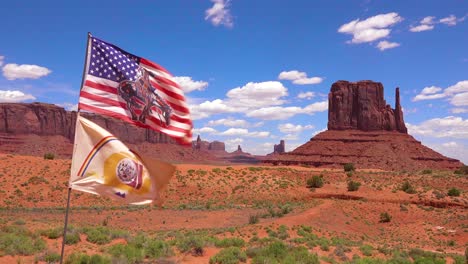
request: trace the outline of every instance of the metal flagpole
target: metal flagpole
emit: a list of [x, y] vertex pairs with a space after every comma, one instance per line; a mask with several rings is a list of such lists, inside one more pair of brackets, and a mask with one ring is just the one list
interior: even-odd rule
[[[63, 263], [64, 253], [65, 244], [66, 238], [69, 211], [71, 194], [71, 189], [72, 189], [70, 184], [69, 182], [68, 193], [66, 212], [63, 235], [61, 252], [60, 263], [61, 264]], [[88, 64], [89, 52], [90, 52], [89, 48], [90, 48], [91, 33], [89, 31], [88, 33], [87, 44], [86, 49], [86, 53], [84, 65], [81, 85], [80, 90], [82, 89], [84, 82], [86, 73], [89, 65]], [[74, 141], [74, 146], [73, 155], [74, 155], [75, 150], [76, 152], [76, 137]], [[78, 110], [76, 122], [78, 122], [80, 111], [79, 107], [78, 106]], [[72, 165], [73, 163], [73, 156], [72, 157]], [[75, 124], [75, 128], [76, 130], [76, 126]]]
[[70, 199], [71, 193], [71, 187], [69, 187], [68, 190], [67, 206], [66, 211], [64, 228], [63, 235], [61, 253], [60, 264], [64, 263], [63, 262], [64, 252], [66, 237], [68, 220], [69, 210]]

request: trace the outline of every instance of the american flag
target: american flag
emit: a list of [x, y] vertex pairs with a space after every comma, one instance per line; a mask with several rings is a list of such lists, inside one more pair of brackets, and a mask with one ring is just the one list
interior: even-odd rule
[[82, 89], [81, 87], [78, 109], [89, 111], [118, 118], [139, 126], [155, 130], [167, 134], [181, 144], [190, 144], [192, 139], [192, 123], [189, 110], [183, 91], [173, 79], [172, 75], [165, 69], [157, 64], [146, 59], [129, 53], [114, 45], [94, 37], [89, 36], [88, 49]]

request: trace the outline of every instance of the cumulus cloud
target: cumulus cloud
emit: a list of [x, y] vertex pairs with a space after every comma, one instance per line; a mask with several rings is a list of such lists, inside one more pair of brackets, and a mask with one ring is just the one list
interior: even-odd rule
[[197, 134], [216, 134], [218, 131], [216, 129], [209, 127], [204, 127], [197, 129], [193, 129], [193, 133], [194, 135]]
[[25, 64], [21, 65], [15, 64], [7, 64], [2, 68], [4, 77], [9, 80], [22, 79], [26, 79], [28, 78], [33, 79], [37, 79], [46, 76], [52, 72], [52, 71], [44, 67], [43, 67], [36, 65], [31, 65]]
[[60, 104], [56, 104], [61, 107], [62, 107], [67, 110], [70, 111], [77, 111], [78, 109], [78, 104], [67, 103], [64, 103]]
[[218, 126], [220, 125], [232, 127], [245, 127], [249, 126], [249, 123], [247, 121], [239, 119], [235, 120], [231, 118], [226, 118], [228, 119], [223, 118], [223, 119], [214, 120], [210, 120], [208, 123], [209, 126]]
[[357, 19], [350, 22], [341, 26], [338, 30], [339, 33], [349, 34], [353, 36], [352, 40], [348, 43], [359, 43], [372, 42], [379, 39], [389, 37], [391, 30], [388, 28], [403, 20], [404, 19], [397, 14], [399, 13], [391, 12], [393, 13], [381, 14], [363, 20]]
[[225, 145], [227, 151], [230, 152], [237, 150], [237, 146], [244, 142], [245, 141], [241, 138], [235, 138], [233, 139], [229, 139], [224, 141]]
[[412, 99], [413, 102], [417, 101], [438, 99], [443, 98], [448, 98], [451, 104], [455, 106], [468, 106], [468, 80], [464, 80], [456, 83], [456, 84], [443, 89], [439, 87], [434, 86], [426, 87], [417, 95]]
[[468, 108], [454, 108], [450, 110], [452, 111], [451, 112], [456, 114], [459, 113], [468, 113]]
[[227, 92], [228, 104], [239, 109], [246, 109], [257, 108], [266, 106], [279, 105], [283, 104], [285, 101], [281, 98], [288, 95], [288, 91], [286, 87], [284, 87], [282, 83], [275, 81], [268, 81], [266, 82], [259, 82], [261, 83], [250, 82], [245, 85], [241, 87], [237, 87]]
[[440, 143], [428, 143], [428, 146], [433, 149], [441, 153], [446, 156], [453, 158], [458, 159], [463, 162], [463, 163], [468, 164], [468, 145], [465, 144], [467, 143], [452, 141], [448, 141], [450, 142]]
[[302, 92], [297, 95], [297, 98], [302, 99], [312, 99], [315, 95], [315, 93], [310, 91], [308, 92]]
[[180, 86], [184, 91], [184, 92], [188, 93], [196, 90], [201, 91], [206, 90], [204, 89], [208, 86], [208, 82], [202, 81], [195, 81], [191, 79], [193, 78], [186, 76], [178, 76], [174, 77], [174, 79]]
[[378, 48], [382, 51], [400, 46], [400, 44], [395, 42], [391, 42], [384, 40], [385, 41], [380, 41], [377, 45]]
[[2, 66], [4, 62], [4, 58], [6, 58], [4, 56], [0, 56], [0, 66]]
[[246, 114], [248, 117], [252, 117], [261, 119], [266, 120], [282, 120], [287, 119], [295, 115], [300, 114], [307, 114], [311, 115], [317, 112], [322, 112], [328, 110], [328, 101], [324, 101], [322, 102], [317, 102], [309, 105], [303, 108], [294, 106], [286, 107], [266, 107], [251, 111]]
[[283, 133], [287, 134], [288, 133], [293, 133], [295, 134], [300, 133], [305, 130], [312, 129], [315, 127], [312, 125], [306, 125], [304, 126], [300, 125], [296, 125], [289, 123], [285, 123], [287, 124], [280, 124], [278, 125], [278, 129]]
[[191, 105], [190, 107], [192, 118], [195, 120], [204, 118], [208, 117], [213, 114], [225, 113], [229, 113], [236, 112], [236, 109], [226, 104], [223, 100], [219, 99], [216, 99], [212, 101], [206, 101], [198, 105]]
[[464, 119], [461, 117], [451, 116], [441, 118], [436, 118], [425, 121], [418, 125], [414, 125], [407, 123], [408, 131], [410, 134], [440, 138], [459, 138], [468, 139], [468, 119]]
[[233, 27], [233, 19], [229, 9], [230, 1], [228, 0], [210, 0], [214, 3], [213, 6], [205, 11], [205, 20], [210, 20], [213, 25], [216, 26], [223, 25], [229, 28]]
[[249, 130], [248, 129], [240, 128], [231, 128], [223, 132], [218, 133], [218, 135], [227, 136], [243, 136], [261, 138], [268, 137], [270, 134], [270, 132], [264, 131], [257, 131], [249, 132]]
[[296, 70], [291, 70], [293, 71], [284, 71], [279, 74], [278, 77], [279, 80], [289, 80], [293, 82], [295, 84], [301, 85], [312, 84], [317, 84], [322, 82], [324, 78], [318, 77], [311, 77], [309, 78], [305, 72], [300, 72]]
[[36, 99], [33, 95], [29, 94], [26, 94], [20, 91], [10, 90], [0, 90], [0, 102], [19, 102], [31, 100], [35, 100]]

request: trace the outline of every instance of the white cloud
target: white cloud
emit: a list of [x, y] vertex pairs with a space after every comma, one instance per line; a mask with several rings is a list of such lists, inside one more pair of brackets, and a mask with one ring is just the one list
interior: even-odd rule
[[51, 73], [52, 71], [44, 67], [39, 66], [35, 65], [31, 65], [25, 64], [21, 65], [13, 64], [7, 64], [2, 68], [4, 77], [9, 80], [22, 79], [30, 78], [31, 79], [37, 79], [47, 75]]
[[456, 114], [459, 113], [468, 113], [468, 108], [454, 108], [450, 110], [452, 111], [451, 112]]
[[313, 114], [316, 112], [322, 112], [328, 110], [328, 100], [325, 101], [313, 103], [309, 105], [304, 108], [305, 113], [309, 114]]
[[212, 24], [216, 26], [223, 25], [230, 28], [233, 27], [233, 19], [229, 9], [228, 9], [230, 2], [229, 0], [211, 0], [214, 4], [213, 6], [205, 11], [205, 20], [210, 20]]
[[461, 138], [468, 139], [468, 119], [464, 119], [461, 117], [449, 116], [442, 118], [436, 118], [425, 121], [418, 125], [414, 125], [407, 123], [408, 131], [410, 134], [441, 138], [447, 137], [448, 138]]
[[286, 87], [284, 87], [282, 83], [275, 81], [268, 81], [264, 82], [256, 83], [251, 81], [242, 87], [237, 87], [227, 92], [228, 102], [229, 105], [238, 109], [243, 110], [250, 109], [268, 106], [277, 105], [282, 105], [285, 101], [281, 98], [288, 95], [288, 91]]
[[459, 20], [457, 20], [456, 16], [452, 15], [449, 16], [441, 19], [440, 18], [439, 22], [450, 26], [455, 26]]
[[2, 66], [4, 62], [4, 58], [6, 58], [4, 56], [0, 56], [0, 66]]
[[255, 131], [253, 132], [248, 132], [250, 133], [246, 136], [260, 138], [265, 138], [269, 136], [270, 134], [270, 132], [266, 131]]
[[208, 117], [213, 114], [236, 112], [236, 109], [227, 105], [223, 100], [219, 99], [216, 99], [212, 101], [206, 101], [198, 105], [191, 105], [190, 108], [192, 117], [194, 120]]
[[188, 93], [191, 92], [195, 90], [202, 91], [208, 86], [208, 82], [202, 81], [195, 81], [191, 79], [193, 78], [186, 76], [177, 76], [173, 78], [187, 94]]
[[382, 51], [400, 46], [400, 44], [395, 42], [391, 42], [384, 40], [385, 41], [380, 41], [377, 45], [378, 48]]
[[429, 86], [431, 87], [425, 87], [421, 92], [421, 94], [425, 95], [434, 94], [438, 92], [442, 91], [442, 88], [434, 86]]
[[428, 146], [433, 149], [448, 157], [454, 158], [459, 160], [466, 164], [468, 164], [468, 145], [467, 145], [462, 142], [449, 141], [444, 143], [440, 144], [429, 143]]
[[64, 103], [60, 104], [56, 104], [61, 107], [62, 107], [67, 110], [70, 111], [77, 111], [78, 109], [78, 104], [67, 103]]
[[287, 124], [280, 124], [278, 125], [278, 129], [283, 133], [288, 134], [286, 133], [297, 134], [308, 129], [312, 129], [315, 127], [312, 125], [308, 125], [304, 126], [300, 125], [296, 125], [289, 123], [285, 123]]
[[33, 100], [37, 99], [32, 95], [30, 94], [24, 94], [24, 93], [20, 91], [4, 90], [0, 90], [0, 102], [20, 102], [29, 100]]
[[261, 119], [266, 120], [282, 120], [287, 119], [297, 114], [303, 113], [303, 109], [299, 107], [281, 107], [275, 106], [277, 107], [268, 107], [262, 108], [249, 112], [246, 114], [248, 117], [252, 117]]
[[238, 119], [236, 120], [235, 120], [231, 118], [226, 118], [228, 119], [223, 118], [223, 119], [214, 120], [210, 120], [208, 123], [209, 126], [218, 126], [220, 125], [232, 127], [245, 127], [249, 126], [249, 123], [247, 121]]
[[218, 131], [216, 129], [209, 127], [203, 127], [199, 129], [193, 129], [193, 134], [216, 134]]
[[420, 21], [420, 25], [416, 26], [410, 26], [410, 31], [413, 32], [418, 32], [432, 30], [434, 27], [433, 23], [434, 24], [435, 22], [433, 21], [435, 17], [431, 16], [427, 16]]
[[297, 98], [302, 99], [312, 99], [315, 95], [315, 93], [310, 91], [308, 92], [302, 92], [297, 95]]
[[463, 92], [465, 93], [460, 93], [453, 96], [450, 102], [451, 102], [452, 105], [459, 106], [468, 106], [468, 92]]
[[337, 31], [341, 33], [353, 35], [353, 39], [349, 43], [359, 43], [372, 42], [379, 39], [389, 36], [391, 30], [388, 28], [404, 19], [397, 14], [399, 13], [391, 12], [393, 13], [381, 14], [377, 15], [366, 19], [361, 21], [357, 19], [350, 22], [341, 26]]
[[243, 136], [261, 138], [268, 137], [270, 134], [270, 132], [264, 131], [257, 131], [249, 132], [249, 130], [248, 129], [240, 128], [231, 128], [227, 130], [218, 134], [218, 135], [227, 136]]
[[468, 105], [466, 96], [467, 97], [466, 93], [468, 93], [468, 80], [464, 80], [456, 83], [456, 84], [448, 87], [442, 91], [442, 88], [434, 86], [426, 87], [417, 95], [412, 99], [413, 102], [417, 101], [426, 100], [438, 99], [443, 98], [447, 98], [445, 97], [451, 98], [451, 103], [456, 106]]
[[312, 84], [317, 84], [322, 82], [324, 78], [318, 77], [311, 77], [309, 78], [305, 72], [300, 72], [296, 70], [291, 70], [293, 71], [284, 71], [279, 74], [278, 77], [279, 80], [289, 80], [293, 82], [295, 84], [301, 85]]
[[434, 25], [430, 25], [422, 24], [424, 25], [413, 26], [415, 27], [411, 26], [410, 27], [410, 31], [413, 32], [417, 32], [428, 31], [434, 29]]

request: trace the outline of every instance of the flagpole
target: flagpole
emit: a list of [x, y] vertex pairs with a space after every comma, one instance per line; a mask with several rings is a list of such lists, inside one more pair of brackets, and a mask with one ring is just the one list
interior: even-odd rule
[[[70, 206], [71, 190], [71, 186], [69, 181], [67, 203], [65, 219], [63, 235], [61, 252], [60, 263], [61, 264], [63, 263], [64, 253], [65, 243], [67, 230], [69, 211]], [[86, 73], [89, 65], [88, 64], [89, 52], [91, 36], [92, 36], [90, 32], [88, 32], [87, 37], [86, 55], [85, 58], [83, 70], [81, 86], [80, 87], [80, 92], [82, 88], [84, 83]], [[80, 109], [78, 103], [78, 108], [76, 120], [76, 123], [78, 122], [80, 114]], [[74, 156], [74, 154], [76, 150], [76, 136], [74, 140], [74, 145], [73, 154]], [[75, 126], [75, 136], [76, 134], [76, 125]], [[72, 157], [72, 162], [73, 164], [73, 155]]]
[[71, 193], [71, 187], [69, 187], [68, 190], [68, 194], [66, 211], [64, 228], [63, 235], [61, 253], [60, 264], [64, 263], [63, 262], [64, 252], [66, 238], [68, 219], [69, 212], [69, 208]]

